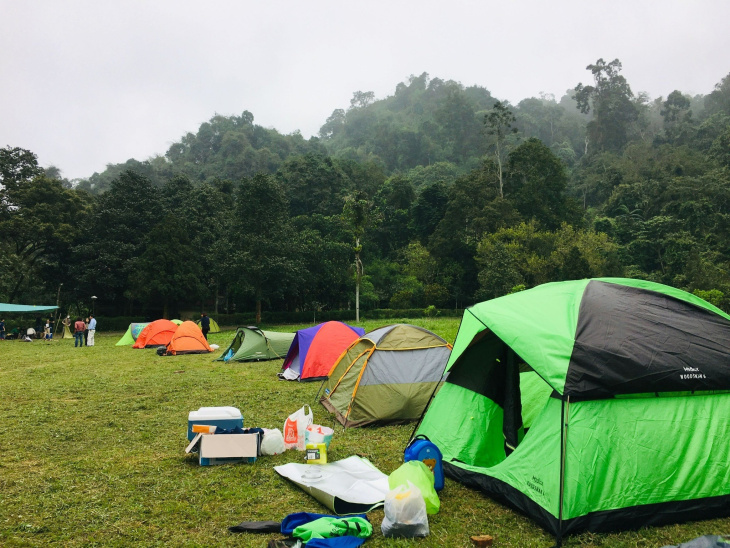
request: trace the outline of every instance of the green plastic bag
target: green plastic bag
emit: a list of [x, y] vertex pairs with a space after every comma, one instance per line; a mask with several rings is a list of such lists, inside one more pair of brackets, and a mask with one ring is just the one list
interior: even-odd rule
[[388, 476], [389, 489], [392, 490], [399, 486], [403, 486], [408, 490], [408, 480], [420, 490], [426, 505], [427, 514], [434, 514], [438, 513], [440, 506], [440, 502], [434, 486], [435, 480], [433, 472], [422, 461], [415, 460], [406, 462]]

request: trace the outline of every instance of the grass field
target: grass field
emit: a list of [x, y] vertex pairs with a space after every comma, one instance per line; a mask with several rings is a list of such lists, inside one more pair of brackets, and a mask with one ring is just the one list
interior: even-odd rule
[[[235, 406], [243, 411], [245, 425], [281, 429], [287, 416], [307, 402], [313, 406], [315, 423], [335, 426], [332, 418], [314, 399], [320, 384], [278, 381], [276, 376], [282, 361], [228, 364], [211, 361], [214, 356], [192, 355], [160, 358], [154, 351], [114, 346], [123, 333], [105, 333], [101, 324], [94, 348], [74, 348], [74, 339], [27, 343], [0, 340], [0, 546], [264, 546], [273, 535], [231, 534], [226, 528], [245, 520], [278, 520], [297, 511], [328, 512], [318, 502], [276, 474], [272, 467], [292, 461], [303, 462], [303, 453], [292, 451], [252, 463], [201, 468], [193, 457], [184, 454], [188, 412], [203, 406]], [[496, 547], [551, 547], [555, 541], [530, 520], [482, 495], [447, 478], [441, 497], [441, 512], [430, 518], [431, 536], [420, 540], [392, 540], [381, 537], [382, 508], [368, 514], [376, 532], [365, 546], [470, 546], [469, 535], [493, 534]], [[366, 457], [387, 475], [398, 467], [413, 425], [344, 430], [337, 425], [328, 456], [331, 462], [355, 454]], [[683, 542], [704, 534], [730, 533], [730, 520], [716, 520], [606, 535], [586, 534], [565, 539], [564, 546], [654, 547]], [[459, 323], [456, 319], [404, 320], [427, 327], [453, 343]], [[233, 336], [232, 330], [210, 335], [211, 342], [226, 348]], [[261, 326], [269, 330], [292, 331], [305, 326]], [[361, 325], [369, 331], [382, 323], [364, 321]]]

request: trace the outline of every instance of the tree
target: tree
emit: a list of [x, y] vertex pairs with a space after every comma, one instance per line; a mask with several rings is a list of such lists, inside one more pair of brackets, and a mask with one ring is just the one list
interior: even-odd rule
[[187, 224], [179, 217], [169, 213], [161, 222], [155, 225], [145, 239], [144, 251], [135, 263], [135, 269], [130, 275], [130, 286], [135, 293], [148, 301], [158, 298], [163, 301], [162, 318], [169, 318], [170, 306], [173, 302], [183, 300], [190, 295], [198, 295], [202, 293], [204, 276], [202, 265], [197, 259], [196, 249], [192, 244]]
[[356, 321], [359, 321], [360, 297], [360, 287], [363, 275], [363, 264], [360, 256], [362, 249], [361, 239], [364, 234], [369, 221], [369, 212], [372, 204], [367, 199], [363, 193], [357, 193], [345, 199], [345, 204], [343, 210], [343, 216], [350, 227], [352, 231], [354, 242], [353, 250], [355, 254], [356, 288], [355, 306], [356, 310]]
[[282, 183], [287, 195], [289, 203], [289, 210], [292, 217], [310, 214], [335, 215], [341, 213], [345, 197], [352, 189], [352, 183], [348, 177], [330, 157], [313, 154], [289, 158], [277, 172], [276, 176]]
[[619, 151], [628, 142], [630, 126], [639, 119], [639, 110], [633, 100], [633, 94], [629, 85], [624, 77], [619, 74], [622, 67], [621, 63], [617, 58], [607, 64], [603, 59], [599, 59], [596, 63], [585, 68], [591, 71], [594, 79], [594, 85], [585, 86], [580, 82], [574, 89], [575, 93], [573, 97], [576, 101], [578, 109], [585, 114], [593, 111], [593, 118], [588, 124], [588, 138], [595, 146], [597, 151], [607, 150], [612, 151]]
[[692, 117], [692, 112], [690, 109], [690, 99], [675, 89], [662, 104], [662, 108], [659, 112], [663, 119], [664, 130], [667, 137], [670, 141], [674, 142], [678, 141], [683, 134], [687, 133], [690, 128]]
[[130, 312], [135, 299], [134, 293], [129, 291], [129, 277], [136, 269], [136, 263], [143, 252], [146, 238], [153, 226], [159, 222], [158, 189], [153, 186], [150, 180], [132, 171], [125, 171], [111, 183], [109, 190], [97, 198], [87, 221], [81, 227], [85, 236], [73, 248], [74, 258], [73, 276], [83, 288], [82, 292], [99, 296], [108, 304], [120, 307], [126, 299]]
[[262, 301], [283, 298], [286, 288], [297, 278], [297, 266], [294, 259], [295, 255], [293, 247], [295, 240], [289, 219], [287, 198], [282, 184], [273, 176], [259, 173], [242, 181], [236, 197], [235, 218], [233, 225], [233, 246], [230, 275], [237, 290], [244, 295], [251, 297], [255, 303], [257, 324], [261, 322]]
[[43, 169], [38, 166], [36, 155], [28, 150], [17, 147], [6, 146], [5, 148], [0, 149], [0, 187], [0, 191], [13, 189], [24, 183], [30, 182], [34, 178], [43, 174]]
[[503, 161], [509, 147], [508, 136], [517, 132], [517, 128], [512, 125], [517, 121], [514, 115], [505, 103], [497, 101], [490, 112], [484, 116], [485, 131], [491, 138], [491, 144], [494, 148], [494, 154], [497, 166], [498, 180], [498, 188], [500, 197], [504, 197], [503, 188], [504, 183], [503, 178]]
[[565, 195], [568, 179], [564, 165], [541, 141], [535, 138], [530, 138], [512, 151], [508, 158], [508, 170], [506, 188], [506, 196], [524, 219], [536, 219], [546, 229], [557, 229], [562, 222], [578, 223], [582, 218], [576, 202]]
[[357, 91], [353, 93], [353, 96], [350, 102], [350, 109], [360, 108], [364, 108], [371, 104], [374, 100], [374, 92], [370, 91], [367, 92]]

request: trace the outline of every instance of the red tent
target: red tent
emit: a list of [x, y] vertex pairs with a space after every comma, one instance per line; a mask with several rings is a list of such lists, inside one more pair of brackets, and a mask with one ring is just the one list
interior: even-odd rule
[[198, 325], [191, 321], [185, 321], [176, 330], [167, 346], [166, 354], [170, 355], [213, 352]]
[[298, 330], [282, 366], [282, 377], [291, 380], [297, 379], [304, 381], [320, 380], [328, 377], [330, 370], [340, 356], [349, 346], [352, 342], [364, 334], [364, 328], [354, 327], [338, 321], [329, 321], [310, 328]]
[[132, 348], [150, 348], [162, 346], [166, 346], [171, 340], [173, 335], [178, 328], [178, 325], [171, 321], [166, 319], [162, 319], [152, 322], [146, 326], [139, 335]]

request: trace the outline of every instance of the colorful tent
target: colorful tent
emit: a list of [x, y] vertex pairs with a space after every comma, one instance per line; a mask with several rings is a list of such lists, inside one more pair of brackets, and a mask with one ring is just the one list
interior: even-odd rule
[[364, 328], [353, 327], [338, 321], [330, 321], [306, 329], [298, 330], [283, 363], [281, 377], [290, 380], [312, 381], [326, 379], [335, 362], [353, 341], [364, 334]]
[[[220, 332], [220, 329], [218, 324], [214, 319], [209, 317], [210, 324], [209, 328], [210, 326], [209, 332], [212, 333], [216, 333]], [[201, 321], [197, 320], [195, 323], [200, 327]]]
[[130, 323], [128, 329], [122, 337], [116, 344], [116, 346], [122, 346], [133, 345], [136, 340], [141, 332], [150, 322], [143, 322], [141, 323]]
[[466, 310], [447, 367], [448, 377], [430, 405], [417, 432], [437, 444], [443, 455], [445, 472], [453, 478], [480, 489], [523, 512], [558, 537], [584, 530], [605, 531], [730, 515], [730, 315], [689, 293], [659, 284], [638, 280], [610, 278], [552, 283], [481, 303]]
[[295, 333], [285, 333], [262, 330], [254, 326], [239, 327], [230, 345], [216, 361], [225, 361], [225, 357], [230, 354], [230, 361], [251, 361], [280, 359], [284, 357], [294, 338]]
[[423, 328], [407, 324], [394, 324], [376, 329], [354, 341], [333, 367], [325, 384], [324, 395], [321, 400], [322, 405], [336, 416], [345, 427], [360, 426], [373, 423], [406, 422], [419, 419], [442, 378], [451, 349], [450, 345], [442, 338]]
[[166, 355], [191, 354], [207, 353], [212, 352], [212, 350], [199, 327], [192, 321], [185, 321], [178, 326], [166, 348]]
[[166, 346], [179, 326], [175, 323], [166, 319], [161, 319], [152, 322], [143, 328], [132, 348], [150, 348], [162, 346]]

